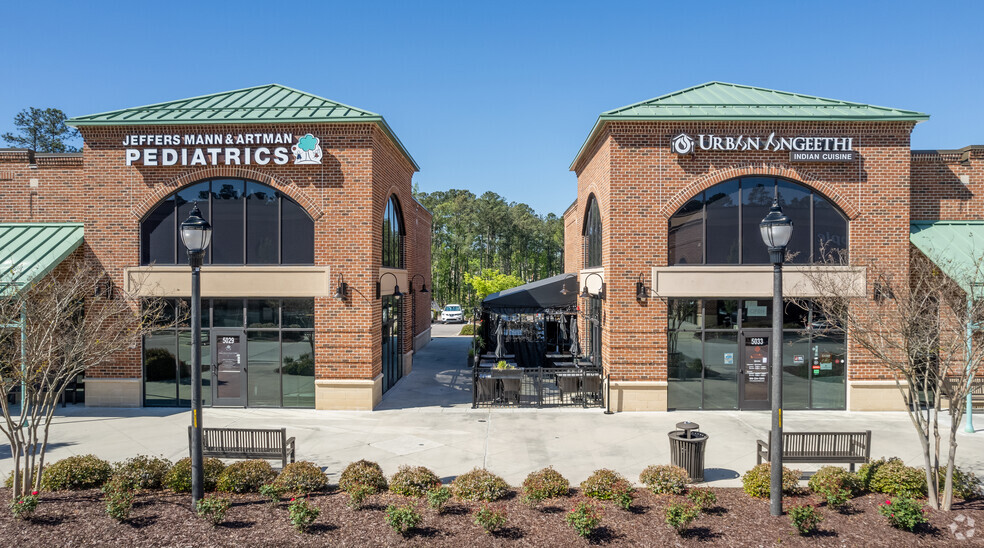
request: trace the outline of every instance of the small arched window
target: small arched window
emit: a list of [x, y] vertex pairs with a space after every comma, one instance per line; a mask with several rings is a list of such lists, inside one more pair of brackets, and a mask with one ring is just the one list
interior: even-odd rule
[[771, 177], [752, 176], [733, 179], [714, 185], [690, 199], [670, 218], [668, 230], [668, 261], [670, 265], [687, 264], [770, 264], [767, 248], [761, 239], [759, 224], [768, 212], [774, 199], [778, 201], [784, 213], [793, 220], [794, 228], [787, 250], [793, 255], [789, 262], [802, 264], [846, 260], [848, 247], [848, 220], [835, 204], [816, 191], [797, 182]]
[[584, 254], [584, 268], [602, 267], [602, 225], [598, 203], [596, 197], [592, 196], [588, 199], [587, 214], [584, 224], [583, 238]]
[[141, 264], [175, 265], [187, 263], [186, 250], [179, 236], [179, 226], [188, 216], [196, 202], [205, 220], [209, 221], [213, 228], [212, 239], [205, 256], [204, 264], [244, 265], [276, 264], [291, 265], [314, 265], [314, 222], [302, 206], [274, 188], [256, 181], [237, 179], [212, 179], [191, 184], [173, 193], [157, 204], [141, 222]]
[[401, 207], [397, 198], [394, 194], [388, 201], [382, 223], [382, 266], [392, 268], [404, 268], [404, 254], [403, 245], [405, 232]]

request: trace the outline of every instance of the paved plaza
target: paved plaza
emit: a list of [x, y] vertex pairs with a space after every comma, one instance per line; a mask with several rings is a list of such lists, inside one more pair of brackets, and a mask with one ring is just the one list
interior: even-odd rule
[[[517, 486], [529, 472], [551, 465], [576, 484], [601, 467], [613, 468], [634, 480], [646, 465], [669, 463], [668, 433], [680, 420], [696, 421], [707, 435], [706, 479], [717, 487], [739, 486], [738, 476], [755, 464], [755, 440], [766, 438], [770, 425], [770, 412], [682, 411], [666, 413], [619, 413], [606, 416], [601, 409], [471, 409], [470, 371], [464, 367], [469, 338], [453, 336], [461, 327], [434, 325], [432, 342], [415, 356], [413, 372], [385, 395], [379, 407], [373, 412], [272, 409], [205, 408], [204, 424], [209, 427], [287, 428], [289, 436], [296, 437], [298, 460], [310, 460], [323, 467], [334, 481], [347, 463], [363, 458], [379, 462], [388, 475], [403, 464], [428, 466], [443, 478], [450, 478], [476, 467], [486, 467]], [[47, 463], [72, 455], [90, 453], [114, 462], [137, 454], [158, 455], [175, 460], [187, 455], [189, 412], [172, 409], [146, 408], [140, 409], [88, 408], [70, 405], [60, 409], [51, 430]], [[786, 411], [785, 430], [848, 431], [873, 430], [872, 457], [899, 456], [911, 465], [923, 465], [920, 448], [908, 416], [902, 412]], [[975, 435], [959, 432], [958, 464], [984, 476], [984, 416], [977, 414]], [[0, 474], [5, 476], [12, 467], [8, 445], [0, 443]], [[804, 471], [815, 470], [821, 465], [800, 465]]]

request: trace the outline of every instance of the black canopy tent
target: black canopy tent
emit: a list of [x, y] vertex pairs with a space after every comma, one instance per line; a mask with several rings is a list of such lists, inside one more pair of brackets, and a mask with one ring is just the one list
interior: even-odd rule
[[[555, 348], [559, 350], [570, 341], [558, 326], [570, 316], [576, 314], [578, 289], [576, 274], [561, 274], [488, 295], [481, 303], [483, 321], [481, 335], [485, 342], [485, 348], [492, 349], [495, 343], [492, 338], [497, 320], [501, 318], [506, 320], [507, 337], [505, 342], [507, 353], [514, 354], [521, 367], [539, 367], [545, 365], [547, 350]], [[541, 324], [534, 329], [530, 324], [535, 323]], [[536, 320], [528, 321], [530, 315]], [[566, 286], [566, 294], [561, 293]]]

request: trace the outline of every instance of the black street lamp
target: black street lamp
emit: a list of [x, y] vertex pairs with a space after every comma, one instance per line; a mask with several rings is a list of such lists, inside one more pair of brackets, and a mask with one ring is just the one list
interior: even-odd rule
[[415, 303], [415, 296], [416, 292], [414, 288], [414, 281], [418, 276], [421, 277], [422, 281], [421, 293], [429, 293], [426, 284], [426, 279], [419, 273], [412, 276], [409, 281], [409, 293], [411, 297], [411, 337], [415, 338], [416, 334], [415, 311], [416, 310]]
[[767, 247], [774, 267], [773, 286], [772, 348], [771, 385], [772, 432], [770, 447], [770, 466], [771, 472], [770, 495], [770, 511], [773, 516], [782, 516], [782, 409], [782, 329], [783, 309], [782, 286], [782, 266], [787, 245], [791, 237], [793, 226], [792, 220], [783, 214], [776, 199], [769, 212], [759, 225], [762, 238]]
[[182, 241], [187, 249], [188, 257], [192, 272], [191, 299], [192, 353], [191, 376], [192, 420], [190, 441], [191, 465], [192, 508], [196, 508], [198, 502], [204, 496], [203, 481], [202, 418], [201, 335], [200, 274], [205, 251], [210, 243], [212, 227], [202, 216], [196, 202], [188, 218], [181, 223], [180, 232]]

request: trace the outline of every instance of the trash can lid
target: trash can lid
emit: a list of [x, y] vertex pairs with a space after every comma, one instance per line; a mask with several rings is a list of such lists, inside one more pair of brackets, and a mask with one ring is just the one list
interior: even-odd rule
[[699, 424], [688, 421], [684, 421], [676, 424], [676, 428], [683, 430], [691, 430], [699, 428]]

